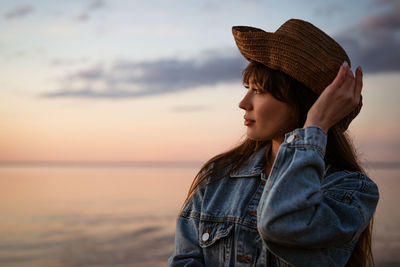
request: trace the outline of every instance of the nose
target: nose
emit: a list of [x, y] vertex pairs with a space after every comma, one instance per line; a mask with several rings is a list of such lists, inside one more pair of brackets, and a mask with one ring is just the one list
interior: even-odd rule
[[251, 98], [250, 93], [249, 95], [250, 89], [239, 103], [239, 108], [246, 110], [250, 110], [254, 107], [252, 107]]

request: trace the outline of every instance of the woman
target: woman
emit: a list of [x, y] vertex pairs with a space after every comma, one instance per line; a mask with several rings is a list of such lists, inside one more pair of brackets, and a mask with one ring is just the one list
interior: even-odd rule
[[283, 24], [275, 33], [269, 33], [253, 27], [235, 26], [232, 30], [237, 46], [242, 54], [250, 63], [243, 72], [243, 82], [248, 91], [238, 106], [245, 111], [244, 117], [247, 128], [247, 138], [236, 148], [216, 156], [205, 163], [195, 178], [177, 220], [175, 253], [169, 258], [169, 266], [366, 266], [373, 263], [371, 248], [372, 219], [379, 198], [378, 187], [365, 173], [358, 163], [354, 150], [345, 132], [349, 124], [361, 109], [362, 69], [358, 67], [354, 76], [349, 66], [350, 61], [344, 50], [331, 38], [312, 24], [301, 20], [291, 19]]

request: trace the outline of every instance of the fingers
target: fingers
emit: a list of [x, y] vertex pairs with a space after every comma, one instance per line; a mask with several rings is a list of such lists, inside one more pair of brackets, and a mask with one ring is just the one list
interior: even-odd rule
[[341, 87], [345, 80], [347, 73], [347, 72], [349, 68], [348, 63], [345, 61], [340, 67], [338, 73], [333, 82], [337, 87]]
[[351, 69], [349, 68], [348, 67], [348, 71], [347, 75], [352, 78], [354, 78], [354, 75]]
[[350, 91], [351, 91], [351, 94], [354, 95], [354, 76], [350, 68], [347, 65], [347, 68], [345, 76], [344, 81], [341, 86], [342, 90], [344, 89], [346, 93]]
[[360, 65], [356, 70], [356, 84], [354, 92], [354, 97], [358, 100], [357, 102], [358, 104], [359, 100], [360, 97], [363, 84], [362, 79], [363, 75], [362, 70]]
[[347, 71], [345, 80], [342, 86], [343, 89], [347, 92], [346, 95], [351, 98], [351, 102], [353, 103], [354, 107], [358, 105], [360, 100], [361, 92], [363, 84], [362, 81], [362, 71], [360, 66], [356, 69], [355, 73], [355, 77], [353, 74], [351, 70], [350, 69]]

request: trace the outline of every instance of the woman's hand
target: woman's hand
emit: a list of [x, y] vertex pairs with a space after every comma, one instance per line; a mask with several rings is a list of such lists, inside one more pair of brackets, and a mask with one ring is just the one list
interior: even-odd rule
[[359, 104], [362, 87], [362, 71], [360, 65], [356, 70], [356, 76], [354, 76], [346, 61], [341, 66], [337, 75], [333, 81], [321, 94], [308, 112], [304, 128], [308, 126], [319, 126], [327, 133], [329, 129], [352, 111]]

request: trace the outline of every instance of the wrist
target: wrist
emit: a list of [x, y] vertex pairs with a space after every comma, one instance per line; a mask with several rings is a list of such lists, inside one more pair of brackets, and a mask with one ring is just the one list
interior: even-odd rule
[[327, 134], [330, 127], [329, 127], [323, 123], [321, 122], [315, 122], [311, 120], [309, 120], [307, 119], [303, 127], [304, 128], [306, 128], [310, 126], [316, 126], [320, 128]]

